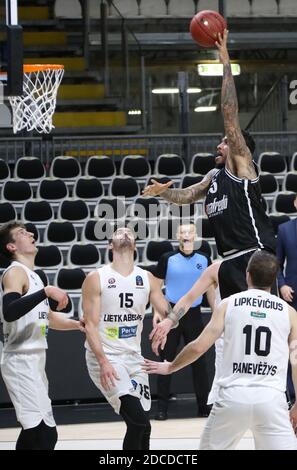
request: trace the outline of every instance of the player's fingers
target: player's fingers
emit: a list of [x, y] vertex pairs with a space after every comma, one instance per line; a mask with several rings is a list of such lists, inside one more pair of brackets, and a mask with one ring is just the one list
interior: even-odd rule
[[165, 346], [167, 339], [167, 337], [163, 337], [165, 338], [162, 340], [161, 346], [161, 350], [163, 350]]
[[149, 340], [152, 340], [156, 333], [158, 328], [158, 325], [156, 325], [151, 332], [149, 336]]
[[156, 356], [159, 356], [159, 350], [158, 352], [159, 343], [156, 343], [152, 345], [152, 350]]
[[165, 185], [168, 189], [171, 185], [172, 187], [173, 181], [171, 180], [164, 184], [164, 187]]

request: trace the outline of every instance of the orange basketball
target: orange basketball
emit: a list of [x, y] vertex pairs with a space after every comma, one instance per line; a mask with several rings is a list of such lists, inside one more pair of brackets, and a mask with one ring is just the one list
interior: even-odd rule
[[224, 29], [227, 29], [227, 24], [224, 18], [218, 12], [210, 10], [204, 10], [197, 13], [192, 19], [190, 25], [190, 32], [194, 41], [198, 43], [201, 47], [209, 48], [214, 47], [217, 39], [218, 33], [223, 34]]

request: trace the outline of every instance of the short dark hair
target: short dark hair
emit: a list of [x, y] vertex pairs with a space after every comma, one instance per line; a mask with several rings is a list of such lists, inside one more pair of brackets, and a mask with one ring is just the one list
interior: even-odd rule
[[19, 227], [21, 228], [25, 228], [24, 224], [14, 221], [13, 222], [9, 222], [0, 226], [0, 253], [5, 256], [8, 260], [12, 260], [13, 258], [13, 254], [8, 250], [7, 249], [7, 244], [13, 242], [13, 239], [11, 235], [12, 230]]
[[255, 142], [253, 138], [249, 132], [245, 130], [241, 130], [243, 136], [245, 140], [245, 142], [251, 153], [253, 155], [256, 146]]
[[254, 252], [250, 259], [247, 268], [247, 272], [250, 274], [253, 286], [260, 288], [268, 288], [272, 286], [276, 280], [276, 278], [279, 268], [279, 264], [278, 260], [275, 255], [271, 253], [264, 250]]

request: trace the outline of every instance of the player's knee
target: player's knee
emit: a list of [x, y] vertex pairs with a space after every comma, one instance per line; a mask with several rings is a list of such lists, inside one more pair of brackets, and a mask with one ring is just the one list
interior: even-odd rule
[[127, 395], [120, 397], [121, 403], [120, 413], [128, 425], [132, 425], [135, 429], [135, 427], [142, 431], [146, 430], [150, 430], [150, 423], [149, 419], [147, 415], [144, 411], [140, 402], [139, 399], [130, 395]]

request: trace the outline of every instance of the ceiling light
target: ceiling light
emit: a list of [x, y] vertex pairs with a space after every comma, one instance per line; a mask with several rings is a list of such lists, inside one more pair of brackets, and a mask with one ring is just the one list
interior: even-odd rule
[[195, 112], [206, 112], [215, 111], [217, 110], [217, 106], [215, 105], [211, 106], [199, 106], [194, 109]]
[[152, 89], [152, 93], [155, 94], [176, 94], [180, 91], [179, 90], [178, 88], [154, 88], [156, 89]]
[[[201, 76], [223, 76], [223, 64], [219, 63], [213, 63], [209, 64], [204, 63], [204, 64], [197, 64], [198, 74]], [[236, 63], [232, 63], [234, 64], [231, 64], [231, 68], [233, 76], [240, 75], [240, 65]]]
[[[158, 88], [152, 89], [152, 93], [155, 94], [177, 94], [179, 93], [179, 89], [177, 88], [171, 87], [173, 88]], [[192, 88], [188, 88], [187, 91], [190, 94], [199, 93], [202, 91], [201, 88], [195, 87], [190, 87]]]
[[139, 109], [132, 109], [128, 111], [128, 115], [141, 115], [142, 113], [143, 112]]
[[192, 88], [188, 88], [187, 91], [189, 94], [200, 93], [202, 91], [201, 88], [193, 87]]

